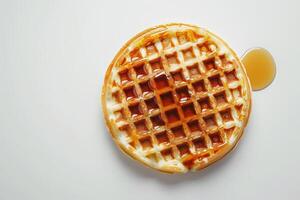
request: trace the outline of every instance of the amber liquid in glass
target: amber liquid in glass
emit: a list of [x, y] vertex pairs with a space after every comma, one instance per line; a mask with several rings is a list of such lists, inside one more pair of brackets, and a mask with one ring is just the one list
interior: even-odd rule
[[254, 91], [263, 89], [269, 85], [271, 84], [275, 77], [276, 71], [276, 65], [274, 60], [272, 56], [266, 49], [260, 48], [255, 48], [248, 50], [242, 57], [242, 62], [246, 70], [248, 77], [249, 77], [252, 88]]

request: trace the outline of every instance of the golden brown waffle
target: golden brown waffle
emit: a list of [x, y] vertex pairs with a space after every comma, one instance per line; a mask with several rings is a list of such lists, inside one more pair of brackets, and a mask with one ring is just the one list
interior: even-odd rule
[[202, 169], [222, 157], [234, 147], [242, 134], [250, 113], [251, 97], [251, 90], [247, 76], [243, 67], [238, 57], [228, 46], [225, 42], [207, 30], [194, 26], [183, 24], [169, 24], [151, 28], [139, 34], [130, 40], [118, 53], [106, 72], [102, 93], [102, 102], [105, 119], [110, 132], [114, 140], [121, 149], [133, 158], [146, 165], [161, 171], [170, 173], [183, 172]]

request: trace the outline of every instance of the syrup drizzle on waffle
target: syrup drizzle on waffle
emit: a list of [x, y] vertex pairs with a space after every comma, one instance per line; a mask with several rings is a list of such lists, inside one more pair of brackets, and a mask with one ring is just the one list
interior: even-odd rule
[[127, 46], [111, 66], [111, 70], [107, 74], [108, 79], [105, 83], [104, 88], [109, 87], [104, 94], [104, 109], [108, 115], [108, 125], [115, 140], [125, 152], [149, 166], [165, 172], [185, 172], [191, 169], [195, 170], [203, 168], [221, 157], [233, 147], [241, 135], [248, 118], [250, 107], [250, 90], [247, 78], [243, 69], [234, 53], [219, 39], [203, 29], [181, 25], [169, 25], [158, 31], [148, 31]]

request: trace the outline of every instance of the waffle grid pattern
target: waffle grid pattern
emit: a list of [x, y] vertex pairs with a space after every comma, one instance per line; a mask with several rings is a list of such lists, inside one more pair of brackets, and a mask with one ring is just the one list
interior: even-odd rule
[[117, 75], [112, 92], [115, 104], [112, 108], [114, 115], [115, 126], [120, 130], [119, 138], [123, 141], [123, 145], [145, 158], [145, 162], [154, 165], [162, 165], [166, 162], [188, 169], [204, 162], [226, 144], [231, 143], [230, 138], [235, 128], [242, 128], [241, 117], [244, 113], [242, 108], [245, 101], [242, 97], [243, 91], [241, 84], [242, 76], [240, 70], [227, 54], [221, 51], [216, 43], [205, 34], [201, 35], [191, 30], [186, 30], [181, 32], [171, 32], [150, 40], [141, 47], [133, 48], [119, 63]]

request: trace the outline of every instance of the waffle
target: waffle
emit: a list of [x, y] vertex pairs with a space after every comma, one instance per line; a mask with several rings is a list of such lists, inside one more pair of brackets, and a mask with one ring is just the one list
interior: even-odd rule
[[107, 70], [102, 91], [102, 105], [107, 126], [116, 144], [129, 156], [152, 168], [169, 173], [182, 173], [192, 170], [200, 170], [226, 155], [236, 144], [240, 138], [247, 123], [250, 111], [251, 101], [251, 90], [245, 70], [238, 57], [226, 43], [214, 34], [202, 28], [185, 24], [167, 24], [148, 29], [132, 38], [118, 53]]

